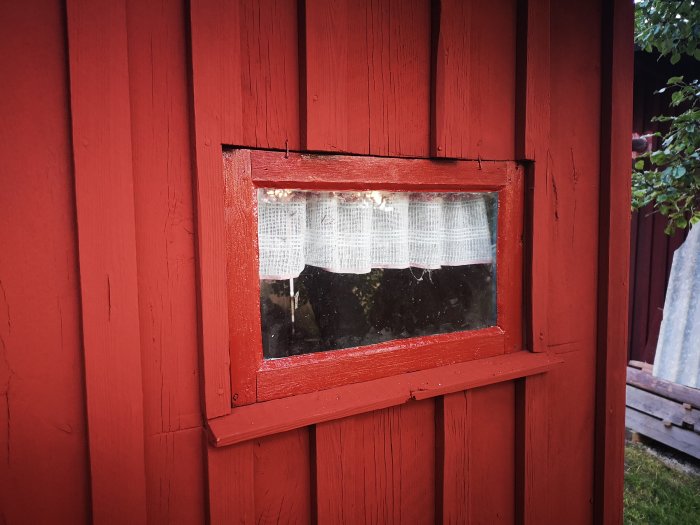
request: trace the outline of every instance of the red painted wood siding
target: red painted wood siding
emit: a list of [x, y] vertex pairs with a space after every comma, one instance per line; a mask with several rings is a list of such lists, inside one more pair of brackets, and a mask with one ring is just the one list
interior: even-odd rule
[[90, 516], [90, 493], [80, 319], [81, 315], [70, 132], [70, 120], [65, 18], [64, 8], [54, 2], [38, 0], [25, 3], [3, 2], [0, 6], [0, 67], [4, 79], [0, 84], [0, 158], [0, 341], [0, 520], [9, 523], [86, 523]]
[[[618, 419], [603, 408], [617, 399], [615, 344], [625, 338], [599, 322], [599, 303], [610, 309], [626, 292], [616, 265], [603, 257], [612, 245], [628, 243], [624, 231], [598, 227], [616, 214], [623, 184], [609, 168], [619, 161], [617, 144], [601, 149], [602, 137], [624, 130], [624, 110], [601, 116], [603, 102], [625, 96], [626, 77], [601, 77], [616, 53], [608, 28], [632, 23], [628, 11], [603, 10], [603, 2], [370, 0], [106, 1], [101, 3], [33, 1], [0, 7], [1, 132], [0, 251], [0, 515], [8, 522], [101, 523], [128, 520], [137, 523], [360, 523], [591, 523], [595, 518], [619, 524], [619, 493], [602, 494], [601, 472], [615, 486], [623, 468], [616, 460]], [[381, 405], [365, 404], [341, 418], [327, 416], [219, 448], [207, 441], [206, 419], [231, 417], [232, 390], [227, 321], [216, 314], [227, 301], [224, 247], [216, 245], [210, 230], [223, 206], [222, 146], [403, 157], [517, 160], [526, 164], [531, 258], [528, 341], [543, 359], [562, 362], [528, 377], [481, 380], [464, 391], [386, 393]], [[113, 304], [100, 278], [117, 268], [120, 286]], [[100, 339], [115, 321], [126, 327], [112, 338]], [[239, 391], [243, 400], [255, 401], [255, 385]], [[84, 199], [102, 194], [105, 206]], [[595, 370], [602, 358], [610, 369]]]

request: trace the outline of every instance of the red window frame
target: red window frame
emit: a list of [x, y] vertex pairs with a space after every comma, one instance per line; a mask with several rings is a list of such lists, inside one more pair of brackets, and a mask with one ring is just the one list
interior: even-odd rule
[[[524, 208], [523, 167], [512, 161], [458, 161], [329, 155], [317, 155], [241, 149], [230, 149], [223, 152], [225, 189], [224, 206], [224, 222], [231, 385], [233, 406], [275, 399], [431, 368], [519, 351], [523, 349], [523, 222]], [[371, 345], [268, 360], [263, 359], [259, 294], [257, 227], [257, 187], [328, 190], [496, 191], [499, 199], [497, 245], [497, 325], [489, 328], [395, 340]], [[237, 392], [255, 392], [255, 396], [238, 399]]]

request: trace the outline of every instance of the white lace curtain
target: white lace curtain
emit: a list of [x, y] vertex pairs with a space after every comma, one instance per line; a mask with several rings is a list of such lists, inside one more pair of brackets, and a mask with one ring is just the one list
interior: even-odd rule
[[448, 193], [368, 192], [315, 192], [261, 188], [258, 192], [258, 231], [260, 279], [288, 279], [298, 277], [305, 265], [316, 266], [335, 273], [367, 273], [373, 268], [409, 268], [436, 269], [440, 267], [492, 263], [493, 255], [489, 224], [484, 196], [478, 193]]

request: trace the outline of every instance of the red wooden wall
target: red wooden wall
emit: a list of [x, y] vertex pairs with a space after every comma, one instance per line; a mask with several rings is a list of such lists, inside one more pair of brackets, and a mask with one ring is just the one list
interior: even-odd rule
[[[5, 523], [259, 523], [278, 522], [363, 523], [560, 523], [621, 522], [623, 417], [627, 259], [627, 218], [631, 71], [631, 2], [360, 0], [139, 1], [35, 0], [2, 3], [0, 10], [0, 115], [0, 395], [0, 515]], [[225, 302], [226, 292], [208, 278], [222, 269], [220, 259], [199, 259], [198, 246], [206, 245], [206, 209], [196, 209], [198, 169], [221, 169], [221, 145], [410, 157], [523, 160], [534, 181], [530, 254], [536, 262], [526, 314], [531, 317], [530, 345], [560, 363], [543, 373], [353, 415], [217, 448], [206, 442], [205, 419], [231, 413], [228, 374], [216, 374], [211, 357], [227, 357], [227, 327], [202, 323], [215, 305], [198, 302], [202, 293]]]

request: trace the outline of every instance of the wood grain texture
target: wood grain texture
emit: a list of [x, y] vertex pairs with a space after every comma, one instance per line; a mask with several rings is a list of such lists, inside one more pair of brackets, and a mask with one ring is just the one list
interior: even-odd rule
[[199, 392], [200, 375], [198, 353], [193, 194], [186, 30], [187, 7], [185, 2], [127, 1], [127, 11], [131, 118], [140, 328], [143, 375], [147, 513], [149, 523], [203, 524], [206, 516], [204, 450], [202, 446], [202, 415]]
[[297, 2], [292, 0], [280, 2], [274, 0], [231, 2], [220, 0], [196, 0], [190, 3], [190, 15], [192, 46], [192, 61], [195, 123], [197, 135], [212, 147], [218, 148], [221, 144], [280, 149], [299, 149], [299, 100], [298, 23]]
[[305, 124], [306, 150], [398, 156], [429, 156], [430, 68], [430, 3], [426, 0], [374, 0], [326, 2], [322, 0], [310, 0], [305, 3], [305, 79], [306, 93], [302, 93], [306, 109]]
[[300, 524], [311, 523], [311, 465], [309, 435], [309, 428], [301, 428], [296, 430], [278, 434], [255, 441], [254, 450], [255, 474], [255, 524], [292, 523]]
[[438, 403], [437, 432], [438, 485], [438, 522], [448, 524], [513, 523], [515, 519], [515, 451], [520, 445], [516, 442], [515, 425], [515, 385], [512, 381], [447, 395]]
[[700, 392], [696, 389], [654, 377], [652, 374], [643, 371], [628, 367], [626, 373], [626, 383], [644, 390], [649, 391], [680, 403], [688, 403], [700, 410]]
[[[551, 201], [549, 228], [549, 275], [547, 289], [547, 348], [565, 361], [548, 375], [550, 412], [548, 471], [549, 480], [548, 505], [550, 519], [554, 523], [570, 521], [573, 515], [582, 523], [593, 522], [595, 383], [597, 314], [598, 232], [597, 218], [598, 213], [600, 164], [599, 150], [600, 128], [600, 2], [582, 4], [569, 1], [550, 3], [550, 143], [548, 160]], [[583, 39], [577, 34], [584, 26], [587, 37]]]
[[515, 497], [514, 493], [515, 481], [514, 464], [515, 440], [514, 385], [511, 381], [474, 390], [471, 395], [472, 401], [471, 417], [473, 422], [479, 422], [472, 428], [469, 451], [470, 457], [469, 485], [470, 489], [470, 523], [480, 524], [513, 523], [515, 519], [514, 510]]
[[528, 189], [527, 194], [527, 273], [526, 314], [528, 319], [527, 342], [529, 349], [538, 352], [547, 350], [547, 335], [550, 240], [550, 222], [553, 211], [550, 175], [550, 8], [550, 0], [519, 0], [518, 5], [518, 40], [515, 143], [516, 158], [527, 162]]
[[505, 336], [500, 328], [496, 327], [468, 332], [420, 337], [404, 340], [397, 340], [358, 348], [277, 359], [273, 361], [265, 361], [257, 374], [257, 401], [265, 401], [332, 388], [339, 386], [463, 362], [483, 359], [500, 355], [505, 352]]
[[436, 426], [437, 517], [436, 522], [444, 524], [470, 523], [470, 511], [471, 507], [469, 479], [470, 475], [470, 446], [473, 421], [471, 416], [472, 404], [471, 398], [472, 390], [468, 390], [446, 395], [439, 399], [437, 403]]
[[261, 186], [312, 188], [351, 188], [358, 189], [375, 187], [389, 189], [463, 189], [467, 187], [477, 190], [497, 190], [512, 182], [515, 173], [518, 169], [516, 163], [505, 161], [460, 161], [438, 162], [425, 159], [405, 159], [374, 157], [362, 157], [342, 155], [325, 155], [255, 151], [251, 151], [252, 178], [256, 185]]
[[632, 118], [634, 4], [623, 0], [604, 4], [602, 11], [602, 87], [600, 157], [601, 165], [599, 224], [598, 320], [596, 397], [595, 517], [601, 524], [621, 523], [623, 510], [625, 402], [625, 391], [628, 308], [630, 215], [629, 146]]
[[195, 137], [196, 189], [201, 337], [206, 414], [210, 418], [229, 413], [233, 395], [239, 404], [255, 401], [254, 390], [238, 383], [236, 392], [230, 391], [230, 379], [243, 371], [230, 368], [227, 309], [225, 247], [220, 241], [223, 228], [223, 207], [222, 144], [283, 149], [299, 149], [299, 78], [297, 21], [297, 2], [256, 1], [236, 2], [198, 0], [190, 3], [190, 17], [193, 107]]
[[652, 415], [663, 421], [669, 421], [674, 425], [680, 427], [689, 426], [693, 428], [697, 427], [700, 431], [700, 410], [686, 409], [681, 403], [673, 401], [664, 397], [627, 384], [626, 389], [626, 406], [641, 412]]
[[479, 1], [441, 0], [439, 4], [437, 25], [438, 31], [433, 37], [435, 44], [432, 118], [433, 122], [431, 154], [438, 157], [457, 158], [514, 159], [516, 71], [516, 0]]
[[143, 395], [141, 365], [135, 231], [126, 11], [124, 2], [89, 2], [76, 0], [67, 2], [68, 40], [74, 164], [83, 337], [92, 494], [92, 512], [95, 523], [111, 523], [117, 518], [138, 524], [146, 522], [146, 500], [144, 452]]
[[[629, 74], [629, 63], [614, 57], [631, 32], [615, 30], [619, 3], [518, 1], [515, 64], [510, 46], [514, 3], [504, 1], [460, 6], [466, 32], [451, 18], [442, 22], [445, 38], [449, 23], [465, 51], [444, 56], [472, 68], [451, 83], [456, 109], [482, 112], [452, 134], [481, 148], [515, 148], [500, 162], [468, 163], [470, 181], [483, 190], [505, 187], [499, 168], [521, 160], [530, 172], [532, 327], [535, 354], [520, 352], [257, 403], [255, 381], [232, 410], [229, 340], [237, 328], [228, 325], [223, 154], [229, 147], [299, 150], [314, 143], [322, 150], [425, 158], [435, 144], [430, 62], [438, 38], [429, 0], [285, 1], [69, 2], [67, 8], [36, 0], [0, 7], [0, 64], [7, 77], [1, 85], [3, 186], [0, 199], [0, 260], [0, 506], [5, 522], [128, 522], [138, 523], [369, 522], [618, 522], [621, 435], [619, 363], [623, 358], [621, 289], [627, 204], [621, 173], [627, 173], [628, 130], [622, 131], [628, 102], [617, 84]], [[379, 169], [396, 162], [396, 170], [371, 174], [367, 187], [463, 188], [459, 162], [410, 160], [412, 175], [400, 174], [396, 159], [371, 159]], [[321, 176], [304, 175], [306, 187], [349, 188], [361, 182], [346, 166], [328, 163]], [[276, 167], [251, 183], [296, 185], [277, 152]], [[601, 105], [601, 9], [614, 21], [606, 26], [604, 97]], [[448, 360], [468, 354], [467, 340], [449, 340], [442, 350]], [[515, 78], [484, 93], [476, 78]], [[501, 94], [514, 89], [512, 101], [497, 107], [488, 94]], [[330, 380], [321, 366], [303, 387]], [[211, 419], [205, 442], [200, 429], [202, 414]], [[264, 367], [265, 375], [286, 368], [282, 362]], [[290, 162], [311, 162], [313, 157], [290, 155]], [[440, 168], [420, 175], [422, 161]], [[457, 112], [442, 115], [458, 127]], [[488, 54], [480, 47], [494, 39]]]
[[240, 41], [236, 38], [225, 42], [224, 37], [236, 35], [235, 31], [225, 32], [224, 27], [236, 27], [239, 23], [237, 4], [229, 3], [233, 10], [226, 16], [222, 16], [225, 2], [190, 1], [190, 32], [192, 113], [194, 121], [195, 186], [195, 203], [197, 243], [197, 268], [199, 339], [204, 413], [207, 418], [216, 417], [230, 413], [231, 399], [229, 342], [227, 309], [225, 247], [221, 240], [224, 228], [223, 199], [224, 184], [221, 169], [221, 148], [223, 128], [229, 117], [238, 127], [242, 114], [239, 76], [234, 72], [240, 58]]
[[328, 421], [405, 403], [411, 400], [422, 400], [468, 389], [542, 373], [556, 366], [559, 361], [550, 359], [547, 355], [527, 352], [517, 352], [493, 358], [404, 374], [398, 376], [338, 387], [333, 389], [290, 397], [237, 408], [228, 416], [208, 421], [211, 443], [216, 446], [224, 446], [267, 435], [317, 423]]
[[[565, 361], [547, 374], [548, 392], [548, 403], [547, 410], [549, 414], [547, 470], [548, 480], [546, 496], [547, 500], [548, 517], [554, 524], [575, 516], [582, 523], [591, 523], [593, 514], [593, 487], [594, 470], [592, 465], [594, 454], [595, 391], [592, 383], [595, 377], [595, 365], [592, 359], [594, 345], [585, 344], [572, 348], [564, 354], [558, 354]], [[556, 424], [561, 420], [567, 424]], [[572, 410], [572, 406], [577, 406], [576, 411]], [[575, 471], [576, 475], [570, 475]]]
[[551, 101], [550, 70], [550, 0], [519, 0], [517, 7], [518, 22], [517, 33], [518, 51], [517, 55], [516, 126], [515, 133], [516, 143], [516, 158], [524, 160], [546, 161], [548, 146], [547, 142], [550, 135], [550, 105]]
[[625, 426], [631, 430], [638, 433], [691, 456], [700, 461], [700, 442], [695, 431], [682, 429], [676, 426], [666, 426], [663, 421], [643, 412], [628, 408], [625, 412]]
[[[254, 145], [259, 147], [296, 149], [300, 147], [299, 82], [300, 69], [298, 46], [298, 9], [296, 0], [248, 0], [239, 3], [240, 31], [232, 31], [226, 24], [222, 36], [226, 39], [240, 35], [240, 51], [241, 63], [232, 73], [234, 77], [225, 81], [224, 92], [239, 74], [241, 78], [241, 98], [242, 118], [240, 122], [242, 138], [224, 128], [222, 135], [222, 143], [238, 145]], [[225, 120], [231, 127], [235, 126], [234, 116], [223, 114]], [[237, 3], [226, 2], [222, 5], [226, 11], [234, 9]], [[220, 14], [226, 21], [227, 11]], [[223, 52], [228, 54], [228, 47], [223, 47]]]
[[204, 457], [202, 442], [202, 429], [198, 427], [189, 429], [163, 433], [147, 436], [145, 441], [146, 463], [146, 481], [149, 524], [178, 524], [187, 525], [204, 524], [206, 516], [206, 499], [205, 495], [206, 485]]
[[226, 524], [309, 523], [311, 512], [311, 486], [309, 429], [303, 428], [221, 449], [207, 448], [207, 454], [209, 494], [209, 519], [212, 524]]
[[238, 406], [257, 401], [256, 373], [262, 362], [262, 342], [260, 318], [260, 288], [257, 246], [257, 194], [252, 184], [250, 150], [235, 150], [224, 154], [223, 160], [225, 185], [224, 217], [226, 234], [217, 241], [225, 247], [226, 277], [228, 304], [226, 309], [229, 331], [229, 349], [231, 357], [230, 379], [232, 404]]
[[[196, 135], [196, 155], [195, 204], [196, 216], [199, 307], [198, 315], [200, 335], [200, 354], [205, 414], [208, 418], [224, 415], [230, 412], [232, 401], [230, 375], [230, 352], [226, 281], [226, 263], [224, 237], [224, 185], [221, 163], [221, 146], [210, 139], [202, 139], [198, 129]], [[254, 395], [250, 390], [239, 394], [242, 402], [254, 400]]]
[[151, 435], [201, 426], [201, 413], [198, 393], [199, 377], [197, 349], [193, 198], [188, 110], [186, 48], [183, 33], [185, 26], [185, 5], [171, 2], [142, 2], [129, 1], [127, 5], [134, 187], [142, 361], [144, 373], [144, 422], [146, 435]]
[[649, 357], [647, 362], [652, 362], [655, 355], [662, 318], [668, 281], [666, 272], [668, 255], [668, 236], [664, 233], [667, 221], [660, 217], [655, 217], [652, 235], [652, 254], [649, 284], [649, 311], [646, 342], [644, 346], [644, 354]]
[[251, 525], [256, 523], [255, 502], [255, 489], [254, 442], [250, 441], [234, 446], [220, 449], [207, 446], [208, 520], [212, 525], [226, 525], [230, 524]]
[[[587, 220], [588, 214], [598, 215], [600, 159], [598, 144], [600, 135], [600, 14], [598, 4], [587, 6], [565, 2], [556, 2], [551, 5], [550, 77], [551, 85], [549, 160], [550, 203], [549, 234], [545, 238], [549, 247], [547, 313], [547, 345], [555, 348], [570, 342], [594, 343], [596, 330], [597, 301], [598, 231], [596, 222]], [[586, 26], [591, 38], [590, 42], [581, 39], [575, 34], [582, 23]]]
[[317, 517], [319, 523], [394, 523], [421, 524], [434, 522], [434, 477], [435, 467], [434, 402], [429, 400], [317, 425], [315, 429], [315, 448]]
[[549, 489], [548, 463], [549, 447], [548, 437], [549, 431], [548, 390], [547, 377], [544, 373], [519, 380], [515, 383], [515, 408], [516, 480], [515, 491], [516, 503], [516, 523], [523, 525], [528, 524], [534, 525], [551, 522], [549, 515], [547, 496]]
[[0, 84], [0, 155], [2, 159], [0, 199], [0, 523], [84, 523], [89, 520], [90, 496], [80, 322], [80, 298], [71, 149], [65, 17], [63, 7], [57, 2], [38, 0], [26, 2], [0, 2], [0, 70], [4, 79]]
[[525, 199], [524, 183], [525, 173], [521, 167], [513, 167], [508, 173], [508, 183], [499, 193], [497, 230], [499, 238], [497, 245], [497, 270], [496, 268], [498, 325], [505, 333], [505, 352], [517, 352], [526, 348], [523, 336], [524, 315], [523, 276], [525, 264], [524, 257], [524, 242], [525, 234], [524, 227]]
[[[635, 263], [635, 270], [633, 275], [635, 276], [634, 287], [630, 292], [635, 309], [629, 312], [634, 320], [629, 337], [630, 349], [645, 349], [648, 339], [649, 314], [650, 306], [650, 293], [652, 270], [651, 262], [652, 258], [652, 249], [654, 234], [654, 220], [649, 216], [639, 219], [637, 226], [635, 251], [632, 256]], [[646, 215], [653, 212], [647, 209], [640, 212]]]

